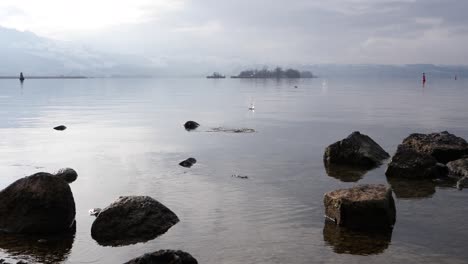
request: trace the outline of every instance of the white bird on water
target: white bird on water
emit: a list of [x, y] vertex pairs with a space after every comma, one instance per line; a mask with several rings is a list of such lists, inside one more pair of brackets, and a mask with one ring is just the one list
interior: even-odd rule
[[249, 109], [249, 110], [253, 110], [251, 111], [255, 110], [255, 108], [254, 103], [251, 103]]

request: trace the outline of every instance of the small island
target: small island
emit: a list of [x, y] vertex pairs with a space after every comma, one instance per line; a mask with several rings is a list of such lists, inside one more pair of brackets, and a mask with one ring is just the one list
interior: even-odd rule
[[226, 78], [225, 76], [217, 72], [215, 72], [211, 75], [206, 77], [206, 78], [211, 79], [221, 79]]
[[231, 76], [231, 78], [255, 78], [262, 79], [273, 78], [277, 79], [290, 78], [314, 78], [318, 77], [314, 75], [309, 71], [301, 71], [294, 69], [289, 68], [289, 69], [284, 70], [280, 67], [277, 67], [273, 70], [268, 70], [268, 68], [264, 68], [261, 70], [248, 70], [242, 71], [236, 76]]

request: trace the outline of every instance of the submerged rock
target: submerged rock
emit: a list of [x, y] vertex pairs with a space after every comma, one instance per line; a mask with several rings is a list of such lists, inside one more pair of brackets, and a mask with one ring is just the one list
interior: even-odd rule
[[426, 179], [441, 178], [447, 176], [448, 170], [446, 166], [438, 162], [433, 156], [423, 153], [417, 151], [402, 144], [397, 147], [398, 148], [396, 152], [388, 166], [386, 173], [387, 177], [395, 177], [411, 179]]
[[189, 131], [189, 130], [193, 130], [199, 127], [200, 126], [197, 122], [193, 121], [187, 121], [184, 125], [185, 129]]
[[256, 132], [255, 129], [249, 128], [231, 128], [219, 127], [215, 127], [217, 128], [213, 128], [210, 130], [206, 132], [217, 132], [234, 133], [254, 133]]
[[78, 176], [76, 171], [70, 168], [63, 168], [65, 169], [61, 169], [54, 175], [60, 177], [68, 183], [70, 183], [74, 182], [77, 178]]
[[40, 172], [16, 181], [0, 192], [0, 230], [9, 233], [56, 233], [68, 231], [71, 228], [75, 218], [75, 204], [72, 192], [70, 187], [64, 179], [48, 173]]
[[195, 158], [189, 158], [179, 163], [180, 166], [184, 167], [189, 168], [195, 164], [197, 162]]
[[61, 126], [57, 126], [53, 128], [53, 129], [61, 131], [65, 130], [67, 127], [63, 125], [59, 125]]
[[147, 196], [123, 196], [118, 199], [99, 213], [92, 225], [91, 232], [92, 237], [101, 245], [105, 245], [116, 246], [134, 244], [140, 242], [145, 242], [155, 238], [165, 232], [179, 221], [178, 217], [169, 209], [165, 206], [152, 198]]
[[341, 189], [326, 193], [324, 197], [325, 214], [327, 218], [335, 222], [337, 225], [355, 229], [373, 229], [392, 228], [396, 219], [396, 211], [391, 189], [384, 185], [359, 185], [355, 187], [347, 189]]
[[324, 154], [324, 161], [327, 167], [328, 164], [345, 165], [368, 167], [380, 166], [384, 160], [390, 157], [388, 153], [384, 150], [373, 140], [368, 136], [356, 131], [351, 134], [346, 138], [331, 145], [326, 148]]
[[465, 176], [463, 177], [457, 181], [456, 186], [457, 189], [462, 190], [464, 188], [468, 188], [468, 176]]
[[190, 255], [190, 254], [183, 251], [177, 250], [160, 250], [152, 253], [148, 253], [124, 263], [125, 264], [198, 264], [197, 260]]
[[468, 154], [468, 144], [465, 139], [456, 136], [445, 131], [439, 133], [423, 134], [416, 133], [411, 135], [404, 139], [402, 144], [418, 152], [430, 155], [434, 157], [437, 161], [445, 164], [448, 162], [459, 159], [464, 156]]
[[368, 169], [354, 166], [329, 164], [325, 163], [325, 168], [327, 175], [343, 182], [356, 182], [363, 178], [364, 176], [368, 171]]

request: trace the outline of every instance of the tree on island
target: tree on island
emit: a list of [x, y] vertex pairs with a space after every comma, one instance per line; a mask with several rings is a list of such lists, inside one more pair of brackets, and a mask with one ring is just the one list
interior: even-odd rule
[[265, 67], [260, 70], [256, 69], [252, 70], [245, 70], [240, 72], [238, 76], [232, 76], [235, 78], [274, 78], [278, 79], [285, 78], [311, 78], [315, 77], [311, 72], [307, 71], [305, 71], [301, 72], [295, 69], [291, 69], [291, 68], [284, 70], [280, 67], [276, 67], [275, 69], [270, 71], [267, 67]]

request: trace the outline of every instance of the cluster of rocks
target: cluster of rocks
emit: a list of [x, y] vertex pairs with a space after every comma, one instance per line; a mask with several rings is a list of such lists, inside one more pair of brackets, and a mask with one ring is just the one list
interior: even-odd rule
[[[392, 192], [401, 188], [405, 192], [395, 193], [399, 197], [405, 197], [424, 196], [435, 191], [435, 182], [450, 182], [450, 178], [457, 180], [456, 186], [460, 189], [468, 186], [468, 143], [463, 139], [445, 131], [440, 133], [422, 134], [412, 134], [403, 140], [389, 163], [385, 173], [391, 186], [379, 185], [359, 185], [346, 189], [341, 189], [329, 192], [324, 195], [325, 215], [328, 221], [336, 224], [334, 226], [358, 230], [391, 230], [396, 220], [396, 210]], [[324, 153], [324, 162], [327, 172], [339, 173], [348, 170], [355, 171], [358, 179], [365, 171], [381, 165], [390, 157], [376, 142], [369, 137], [358, 132], [354, 132], [346, 138], [327, 147]], [[327, 234], [335, 241], [334, 236], [343, 232], [333, 229], [328, 222]], [[422, 193], [409, 193], [421, 191]]]
[[[59, 244], [65, 245], [64, 250], [70, 250], [76, 230], [75, 217], [76, 211], [74, 198], [69, 184], [76, 180], [78, 175], [75, 170], [69, 168], [60, 170], [54, 174], [41, 172], [19, 179], [0, 192], [0, 234], [0, 247], [5, 237], [16, 236], [26, 244], [33, 240], [35, 245], [49, 244], [49, 239], [28, 239], [38, 237], [56, 237], [52, 240], [59, 240]], [[100, 244], [106, 246], [122, 246], [151, 240], [164, 233], [175, 224], [179, 222], [179, 218], [167, 207], [150, 197], [146, 196], [123, 196], [102, 210], [94, 210], [96, 218], [91, 227], [91, 236]], [[198, 262], [189, 254], [181, 251], [167, 250], [160, 250], [132, 260], [126, 263], [168, 263], [192, 264]], [[70, 240], [70, 244], [63, 242]], [[4, 259], [0, 263], [7, 263]]]

